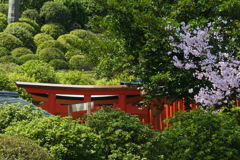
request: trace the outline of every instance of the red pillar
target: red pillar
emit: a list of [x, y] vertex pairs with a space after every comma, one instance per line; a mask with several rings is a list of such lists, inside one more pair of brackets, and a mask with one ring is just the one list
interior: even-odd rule
[[48, 108], [48, 112], [54, 115], [56, 115], [56, 94], [54, 93], [48, 93], [48, 106], [49, 104]]
[[127, 108], [126, 99], [126, 95], [124, 94], [120, 94], [119, 97], [119, 106], [122, 111], [127, 112]]
[[84, 95], [84, 102], [91, 102], [91, 95]]

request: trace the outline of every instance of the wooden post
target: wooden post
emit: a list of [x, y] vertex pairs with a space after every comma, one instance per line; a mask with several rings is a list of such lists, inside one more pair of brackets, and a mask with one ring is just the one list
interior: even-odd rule
[[54, 115], [56, 115], [56, 94], [54, 93], [48, 93], [48, 99], [49, 107], [48, 108], [50, 113]]
[[68, 105], [68, 116], [71, 117], [72, 117], [72, 111], [73, 113], [72, 109], [72, 105]]

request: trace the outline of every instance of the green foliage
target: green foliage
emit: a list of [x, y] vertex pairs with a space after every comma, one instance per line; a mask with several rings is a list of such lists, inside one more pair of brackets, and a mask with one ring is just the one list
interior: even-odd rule
[[20, 21], [18, 22], [16, 22], [8, 24], [7, 28], [6, 29], [10, 27], [18, 26], [26, 29], [30, 32], [32, 32], [30, 33], [34, 36], [36, 33], [37, 32], [34, 27], [30, 24], [26, 22], [18, 20]]
[[4, 47], [0, 47], [0, 57], [8, 55], [11, 55], [11, 53], [8, 49]]
[[73, 30], [69, 33], [75, 35], [82, 39], [86, 39], [84, 38], [88, 39], [91, 38], [89, 39], [94, 38], [96, 38], [96, 35], [92, 32], [87, 30], [81, 29], [75, 29], [77, 30]]
[[34, 82], [49, 83], [56, 83], [56, 75], [53, 67], [51, 67], [48, 63], [38, 60], [32, 60], [28, 61], [22, 65], [16, 68], [15, 72], [23, 76], [24, 77], [34, 78]]
[[19, 103], [10, 104], [4, 103], [6, 104], [0, 104], [0, 133], [4, 133], [4, 129], [11, 125], [13, 122], [24, 121], [22, 120], [27, 121], [29, 122], [36, 118], [39, 118], [47, 116], [45, 111], [42, 110], [37, 107], [35, 107], [31, 105], [27, 105], [23, 106]]
[[11, 81], [11, 79], [10, 81], [7, 75], [7, 72], [5, 68], [6, 64], [4, 63], [0, 63], [1, 64], [0, 69], [0, 76], [1, 74], [0, 79], [0, 90], [3, 91], [10, 91], [12, 90]]
[[49, 62], [54, 59], [60, 59], [64, 60], [65, 58], [63, 52], [57, 48], [53, 48], [54, 47], [50, 48], [45, 48], [41, 50], [38, 54], [41, 59], [47, 62]]
[[28, 9], [37, 9], [35, 10], [40, 11], [40, 9], [45, 2], [50, 1], [48, 0], [37, 0], [39, 1], [33, 0], [21, 0], [20, 3], [21, 8], [20, 6], [21, 13], [22, 12]]
[[0, 68], [4, 70], [2, 71], [5, 71], [7, 73], [13, 72], [16, 66], [17, 68], [18, 65], [14, 63], [0, 63]]
[[16, 63], [20, 65], [21, 65], [30, 60], [39, 60], [40, 59], [38, 55], [34, 54], [26, 54], [24, 55], [23, 55], [17, 58]]
[[40, 16], [37, 10], [35, 9], [26, 9], [28, 10], [23, 11], [21, 15], [21, 18], [26, 19], [24, 18], [30, 19], [36, 22], [36, 23], [40, 23]]
[[7, 17], [8, 13], [8, 4], [3, 4], [5, 3], [1, 4], [0, 5], [0, 12], [6, 15]]
[[71, 34], [66, 34], [59, 36], [57, 40], [63, 44], [69, 48], [67, 49], [76, 49], [80, 48], [80, 47], [82, 43], [82, 38], [81, 40], [78, 36]]
[[37, 49], [36, 53], [39, 54], [41, 50], [45, 49], [46, 48], [56, 48], [58, 49], [65, 54], [67, 51], [67, 47], [58, 41], [56, 40], [49, 40], [47, 41], [46, 41], [40, 44], [37, 48]]
[[28, 54], [33, 54], [33, 52], [29, 49], [25, 47], [19, 47], [14, 49], [11, 51], [11, 54], [16, 57], [18, 57]]
[[51, 36], [55, 39], [56, 39], [61, 35], [65, 34], [66, 32], [65, 28], [60, 24], [56, 23], [48, 23], [44, 25], [41, 27], [41, 32], [45, 33]]
[[23, 43], [16, 37], [9, 33], [4, 32], [0, 32], [0, 46], [3, 47], [7, 48], [9, 51], [13, 50], [15, 48], [23, 46]]
[[54, 40], [53, 37], [48, 34], [44, 33], [40, 33], [36, 35], [35, 35], [33, 39], [35, 45], [38, 46], [42, 43], [49, 40]]
[[169, 119], [170, 127], [163, 131], [161, 135], [161, 141], [159, 145], [162, 150], [164, 157], [164, 159], [169, 160], [176, 159], [181, 160], [204, 159], [208, 160], [219, 159], [225, 160], [230, 159], [235, 160], [239, 159], [240, 153], [240, 129], [235, 119], [229, 116], [221, 114], [211, 112], [207, 112], [200, 109], [197, 109], [190, 112], [183, 111], [177, 114], [173, 117]]
[[158, 151], [156, 147], [156, 143], [159, 143], [157, 138], [154, 138], [157, 133], [148, 126], [142, 124], [138, 118], [132, 115], [126, 113], [118, 109], [114, 109], [109, 107], [103, 109], [99, 109], [97, 112], [93, 112], [92, 115], [88, 116], [86, 125], [90, 127], [95, 133], [101, 137], [102, 143], [101, 147], [101, 151], [105, 156], [106, 159], [112, 160], [133, 159], [140, 160], [146, 159], [153, 160], [160, 159]]
[[83, 85], [93, 85], [95, 84], [95, 80], [88, 75], [87, 74], [87, 73], [83, 71], [73, 70], [71, 71], [61, 71], [57, 72], [57, 79], [59, 79], [59, 83], [62, 84], [66, 84]]
[[81, 50], [75, 49], [71, 50], [68, 50], [65, 54], [65, 58], [69, 61], [70, 60], [72, 56], [77, 55], [82, 55], [83, 54]]
[[44, 19], [45, 23], [58, 23], [64, 26], [66, 28], [69, 23], [70, 18], [71, 20], [71, 14], [67, 7], [62, 3], [60, 2], [53, 2], [49, 1], [45, 3], [44, 4], [40, 10], [40, 16]]
[[47, 150], [43, 148], [38, 145], [33, 141], [27, 138], [18, 136], [0, 135], [0, 159], [3, 160], [26, 160], [30, 159], [33, 160], [50, 160], [51, 158], [48, 154]]
[[38, 23], [33, 20], [32, 20], [28, 18], [19, 18], [20, 23], [21, 22], [24, 22], [32, 26], [34, 29], [33, 31], [34, 35], [40, 31], [40, 27]]
[[100, 137], [93, 133], [90, 128], [83, 125], [79, 124], [79, 121], [65, 119], [58, 117], [52, 116], [33, 120], [30, 122], [23, 121], [15, 124], [17, 127], [13, 125], [8, 127], [6, 130], [6, 134], [15, 135], [20, 135], [31, 139], [37, 142], [42, 146], [48, 149], [49, 152], [54, 159], [61, 160], [61, 159], [68, 160], [72, 159], [97, 160], [101, 159], [99, 152], [98, 145], [100, 141]]
[[10, 55], [8, 55], [0, 57], [0, 63], [16, 63], [16, 58], [14, 56]]
[[49, 64], [56, 70], [68, 69], [68, 65], [66, 61], [62, 59], [54, 59], [50, 61]]
[[6, 28], [7, 24], [7, 16], [4, 14], [0, 12], [0, 32], [1, 32]]
[[70, 69], [83, 70], [92, 70], [94, 66], [93, 63], [92, 63], [86, 59], [87, 58], [83, 55], [75, 55], [71, 57], [69, 61], [69, 65]]

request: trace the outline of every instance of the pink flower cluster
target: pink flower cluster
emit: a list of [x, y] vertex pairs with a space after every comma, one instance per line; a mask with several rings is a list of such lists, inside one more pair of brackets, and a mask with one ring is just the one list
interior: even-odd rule
[[[196, 102], [201, 104], [203, 106], [208, 107], [218, 105], [222, 105], [227, 104], [231, 101], [237, 98], [240, 98], [240, 61], [234, 58], [231, 53], [225, 53], [229, 49], [220, 45], [224, 38], [217, 31], [213, 31], [214, 28], [209, 23], [209, 26], [204, 28], [197, 27], [196, 29], [191, 29], [189, 25], [182, 24], [182, 26], [177, 30], [176, 34], [180, 43], [176, 43], [173, 37], [169, 37], [171, 44], [174, 48], [174, 50], [168, 54], [174, 54], [173, 58], [173, 62], [176, 67], [188, 70], [191, 69], [193, 70], [193, 75], [200, 80], [205, 80], [211, 82], [212, 86], [207, 86], [207, 85], [199, 90], [198, 94], [194, 96]], [[210, 39], [219, 42], [217, 45], [218, 52], [213, 52], [216, 50], [216, 46], [210, 45]], [[193, 92], [193, 89], [189, 89], [190, 92]], [[181, 59], [177, 57], [184, 57]], [[220, 51], [224, 49], [224, 52]]]

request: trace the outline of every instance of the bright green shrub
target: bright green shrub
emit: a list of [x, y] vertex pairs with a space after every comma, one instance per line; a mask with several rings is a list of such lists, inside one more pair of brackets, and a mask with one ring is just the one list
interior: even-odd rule
[[10, 51], [14, 49], [15, 48], [23, 46], [23, 43], [16, 37], [9, 33], [4, 32], [0, 32], [0, 43], [1, 41], [0, 45], [1, 47], [5, 47], [6, 48]]
[[44, 3], [44, 4], [40, 10], [40, 15], [45, 21], [45, 23], [49, 23], [50, 22], [54, 23], [58, 23], [66, 27], [69, 23], [71, 18], [71, 14], [67, 7], [62, 3], [58, 2], [52, 2], [51, 1]]
[[0, 12], [6, 15], [7, 17], [8, 13], [8, 4], [0, 4]]
[[68, 69], [68, 65], [66, 61], [62, 59], [54, 59], [49, 62], [49, 63], [55, 70]]
[[60, 36], [59, 36], [57, 40], [68, 47], [68, 49], [76, 49], [80, 48], [80, 47], [82, 43], [82, 38], [81, 40], [78, 36], [71, 34], [65, 34]]
[[95, 84], [95, 80], [87, 75], [85, 72], [76, 70], [71, 70], [73, 71], [69, 70], [71, 71], [61, 71], [57, 72], [57, 77], [59, 81], [60, 84], [66, 84], [83, 85], [93, 85]]
[[27, 54], [33, 54], [33, 52], [29, 49], [25, 47], [19, 47], [14, 49], [11, 51], [11, 54], [16, 57], [20, 57]]
[[[4, 14], [0, 12], [0, 32], [3, 32], [6, 27], [8, 23], [7, 22], [7, 16]], [[1, 6], [0, 5], [0, 7], [1, 7]]]
[[36, 23], [40, 23], [40, 16], [37, 10], [35, 9], [28, 9], [24, 11], [23, 11], [21, 15], [21, 19], [20, 17], [21, 20], [22, 18], [24, 19], [27, 18], [25, 19], [30, 19], [36, 22]]
[[2, 135], [0, 135], [0, 159], [3, 160], [50, 160], [51, 158], [46, 149], [45, 149], [41, 147], [33, 141], [27, 138], [18, 136]]
[[69, 33], [75, 35], [82, 39], [86, 39], [85, 38], [87, 39], [96, 38], [96, 35], [90, 31], [82, 29], [75, 29], [77, 30], [73, 30]]
[[31, 122], [19, 122], [14, 125], [10, 126], [6, 129], [6, 134], [13, 135], [18, 135], [22, 136], [27, 137], [39, 143], [43, 147], [47, 148], [49, 152], [53, 157], [54, 159], [61, 160], [81, 159], [86, 160], [100, 160], [101, 158], [99, 155], [99, 145], [100, 139], [97, 135], [92, 132], [90, 128], [83, 125], [79, 124], [79, 121], [72, 120], [60, 118], [61, 117], [52, 116], [51, 117], [47, 117], [39, 119], [32, 120]]
[[8, 55], [11, 55], [11, 53], [8, 49], [4, 47], [0, 47], [0, 57]]
[[63, 52], [57, 48], [53, 48], [53, 47], [51, 48], [45, 48], [41, 50], [38, 54], [39, 57], [43, 60], [47, 62], [49, 62], [54, 59], [60, 59], [64, 60], [65, 58]]
[[229, 116], [205, 111], [200, 109], [197, 109], [190, 112], [183, 111], [177, 114], [168, 121], [172, 126], [164, 130], [161, 134], [161, 141], [159, 144], [159, 149], [160, 147], [164, 156], [164, 159], [169, 160], [175, 159], [182, 160], [188, 160], [199, 159], [214, 160], [218, 159], [225, 160], [232, 159], [230, 160], [235, 160], [239, 159], [240, 155], [240, 128], [235, 119], [234, 119]]
[[43, 50], [45, 48], [56, 48], [58, 49], [65, 54], [67, 51], [67, 47], [58, 41], [56, 40], [49, 40], [47, 41], [46, 41], [40, 44], [37, 48], [37, 49], [36, 53], [39, 54], [41, 50]]
[[20, 65], [21, 65], [30, 60], [39, 60], [40, 59], [38, 55], [34, 54], [26, 54], [24, 55], [23, 55], [17, 58], [16, 63]]
[[60, 24], [56, 23], [48, 23], [44, 25], [43, 25], [40, 30], [41, 30], [41, 32], [45, 33], [51, 36], [55, 39], [56, 39], [61, 35], [65, 34], [66, 32], [65, 28]]
[[12, 81], [8, 78], [6, 69], [3, 67], [6, 66], [5, 63], [0, 63], [1, 64], [0, 67], [0, 76], [1, 74], [0, 79], [0, 90], [3, 91], [11, 91], [12, 89], [11, 82]]
[[77, 55], [82, 55], [83, 54], [81, 50], [75, 49], [70, 49], [72, 50], [68, 50], [65, 54], [65, 58], [69, 61], [70, 60], [72, 56]]
[[[8, 26], [7, 26], [5, 30], [4, 31], [4, 32], [9, 33], [20, 39], [24, 46], [27, 47], [32, 47], [33, 41], [33, 36], [31, 32], [25, 28], [17, 25], [10, 25]], [[13, 24], [15, 23], [10, 23]]]
[[55, 83], [56, 81], [56, 77], [55, 72], [53, 67], [52, 67], [47, 63], [40, 60], [30, 60], [23, 64], [23, 65], [16, 67], [15, 72], [16, 73], [17, 73], [24, 77], [29, 77], [34, 79], [34, 82], [49, 83]]
[[35, 35], [33, 39], [35, 45], [38, 46], [42, 43], [49, 40], [54, 40], [53, 37], [45, 33], [40, 33], [36, 35]]
[[9, 27], [13, 27], [18, 26], [26, 29], [33, 35], [35, 35], [37, 32], [33, 26], [32, 27], [29, 23], [18, 21], [20, 22], [16, 22], [8, 24], [6, 28], [7, 30]]
[[39, 32], [40, 31], [40, 27], [38, 23], [33, 20], [32, 20], [28, 18], [19, 18], [19, 21], [22, 22], [26, 23], [30, 25], [34, 28], [35, 32], [35, 34]]
[[16, 58], [14, 56], [10, 55], [8, 55], [0, 57], [0, 63], [16, 63]]
[[83, 70], [93, 70], [91, 69], [95, 66], [90, 62], [88, 61], [84, 55], [75, 55], [71, 57], [69, 61], [69, 65], [70, 69]]
[[158, 151], [158, 148], [156, 148], [157, 138], [155, 139], [157, 132], [153, 130], [148, 126], [141, 123], [139, 119], [135, 116], [129, 114], [119, 110], [120, 109], [114, 109], [109, 107], [107, 108], [101, 109], [96, 112], [93, 112], [92, 115], [87, 117], [87, 121], [86, 125], [90, 127], [95, 133], [101, 137], [102, 143], [101, 147], [101, 152], [105, 155], [105, 159], [113, 160], [132, 159], [140, 160], [141, 159], [155, 160], [160, 159]]
[[[17, 64], [13, 63], [0, 63], [0, 68], [2, 68], [6, 73], [13, 72], [15, 68], [15, 67], [19, 66]], [[0, 88], [0, 90], [1, 90], [1, 89]]]
[[6, 128], [14, 122], [23, 121], [23, 120], [26, 121], [30, 122], [32, 120], [36, 118], [40, 118], [48, 116], [46, 112], [37, 107], [35, 107], [31, 105], [27, 105], [23, 106], [19, 103], [10, 104], [4, 103], [6, 104], [0, 104], [0, 133], [3, 133], [5, 128]]

